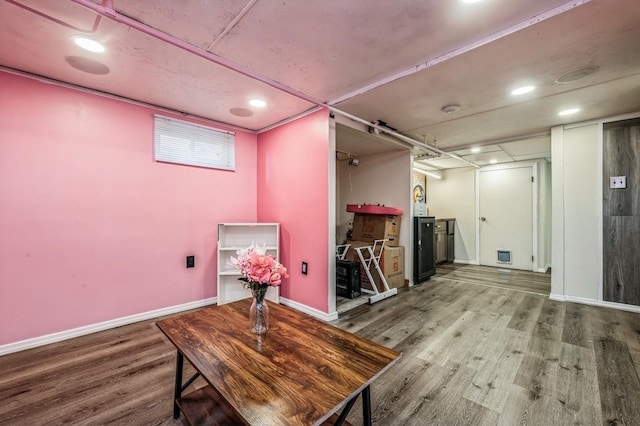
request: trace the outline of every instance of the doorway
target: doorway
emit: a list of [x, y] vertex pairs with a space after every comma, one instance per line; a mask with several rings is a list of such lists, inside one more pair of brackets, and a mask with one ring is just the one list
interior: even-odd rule
[[478, 256], [480, 265], [512, 269], [535, 271], [535, 255], [537, 251], [535, 233], [537, 202], [535, 183], [537, 179], [535, 164], [526, 163], [514, 165], [479, 169], [477, 173], [477, 187], [478, 193], [477, 214]]

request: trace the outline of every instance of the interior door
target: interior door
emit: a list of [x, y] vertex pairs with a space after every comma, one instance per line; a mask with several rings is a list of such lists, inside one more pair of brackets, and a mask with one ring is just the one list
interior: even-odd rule
[[479, 261], [481, 265], [527, 270], [534, 270], [533, 217], [533, 166], [484, 170], [479, 170]]

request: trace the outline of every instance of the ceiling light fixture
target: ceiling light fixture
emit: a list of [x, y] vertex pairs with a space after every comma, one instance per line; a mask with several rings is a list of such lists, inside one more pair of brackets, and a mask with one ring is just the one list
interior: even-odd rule
[[438, 179], [442, 179], [442, 176], [438, 175], [438, 174], [431, 172], [418, 168], [414, 167], [413, 170], [416, 172], [432, 177]]
[[477, 153], [481, 152], [481, 148], [479, 147], [472, 147], [470, 151], [472, 152], [470, 153]]
[[248, 102], [251, 106], [261, 108], [266, 106], [266, 102], [264, 100], [258, 99], [252, 99]]
[[591, 66], [579, 69], [570, 71], [558, 77], [555, 81], [558, 84], [565, 84], [570, 83], [586, 78], [594, 73], [598, 70], [598, 66]]
[[495, 159], [491, 159], [490, 162], [490, 164], [496, 164], [497, 162], [497, 160]]
[[570, 108], [568, 109], [563, 110], [559, 112], [558, 111], [558, 116], [565, 116], [574, 114], [580, 111], [580, 108]]
[[109, 73], [110, 69], [104, 64], [98, 61], [91, 59], [79, 56], [68, 56], [64, 58], [70, 66], [80, 71], [96, 75], [105, 75]]
[[483, 0], [462, 0], [463, 3], [471, 4], [480, 2], [481, 1]]
[[532, 92], [535, 88], [535, 86], [531, 85], [525, 85], [527, 86], [522, 86], [515, 89], [511, 91], [511, 94], [515, 96], [523, 95]]
[[446, 113], [449, 114], [455, 112], [457, 112], [460, 108], [460, 106], [455, 104], [451, 104], [453, 105], [449, 105], [442, 107], [441, 111]]
[[72, 37], [75, 44], [84, 49], [91, 52], [97, 53], [101, 53], [105, 51], [105, 47], [100, 43], [85, 37], [79, 36]]

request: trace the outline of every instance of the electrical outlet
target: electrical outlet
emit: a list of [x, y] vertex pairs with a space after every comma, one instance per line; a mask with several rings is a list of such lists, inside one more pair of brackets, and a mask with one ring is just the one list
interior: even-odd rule
[[195, 256], [186, 256], [186, 268], [191, 268], [195, 267]]
[[626, 188], [626, 176], [618, 176], [614, 177], [610, 177], [610, 189], [615, 189]]
[[308, 263], [306, 262], [302, 262], [302, 266], [301, 271], [303, 275], [307, 275], [308, 273]]

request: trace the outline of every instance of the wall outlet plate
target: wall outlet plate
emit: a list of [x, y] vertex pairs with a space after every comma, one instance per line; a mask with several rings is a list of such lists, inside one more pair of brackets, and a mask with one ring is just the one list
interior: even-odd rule
[[618, 176], [614, 177], [610, 177], [610, 189], [615, 189], [626, 188], [626, 176]]

